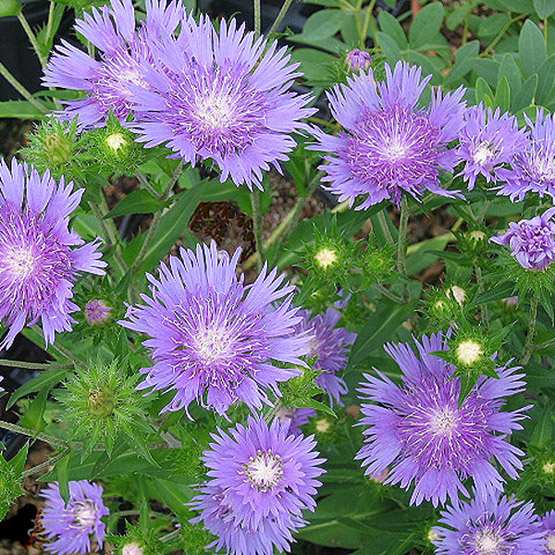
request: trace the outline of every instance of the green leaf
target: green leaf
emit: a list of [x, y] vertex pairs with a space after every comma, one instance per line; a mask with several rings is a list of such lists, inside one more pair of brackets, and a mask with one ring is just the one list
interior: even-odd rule
[[408, 48], [408, 42], [404, 31], [402, 27], [395, 17], [386, 11], [382, 11], [379, 16], [379, 25], [383, 33], [394, 39], [400, 49], [405, 50]]
[[14, 0], [0, 0], [0, 18], [15, 16], [19, 15], [21, 11], [21, 2]]
[[70, 495], [69, 486], [69, 465], [71, 457], [71, 452], [59, 461], [57, 463], [55, 469], [60, 490], [60, 494], [62, 498], [67, 503], [69, 499]]
[[497, 86], [497, 82], [500, 64], [501, 63], [495, 60], [481, 58], [476, 58], [471, 61], [472, 70], [473, 69], [479, 77], [481, 77], [487, 81], [489, 85], [493, 86]]
[[430, 38], [439, 34], [445, 14], [445, 10], [441, 2], [432, 2], [424, 7], [415, 17], [409, 29], [409, 41], [412, 48], [416, 49], [421, 46], [430, 41]]
[[153, 213], [165, 207], [168, 203], [156, 199], [150, 192], [145, 189], [141, 189], [132, 192], [116, 205], [104, 218], [113, 218], [129, 214], [144, 214]]
[[122, 429], [125, 434], [125, 438], [129, 446], [137, 452], [137, 453], [151, 464], [155, 466], [159, 466], [157, 461], [151, 456], [143, 430], [137, 427], [131, 426], [133, 425], [123, 424]]
[[538, 84], [538, 75], [534, 74], [525, 81], [516, 94], [512, 103], [512, 111], [517, 112], [521, 110], [530, 106], [534, 100], [534, 96], [536, 92]]
[[508, 112], [511, 107], [511, 93], [509, 83], [506, 77], [504, 75], [499, 82], [498, 85], [495, 96], [495, 106], [499, 107], [502, 112]]
[[555, 0], [533, 0], [535, 10], [540, 19], [546, 19], [550, 17], [555, 11]]
[[199, 202], [202, 190], [202, 186], [197, 186], [178, 195], [177, 200], [161, 219], [160, 224], [155, 234], [150, 247], [137, 273], [141, 274], [149, 271], [158, 264], [160, 260], [164, 258], [177, 241], [181, 234], [188, 230], [188, 223]]
[[546, 58], [546, 45], [541, 31], [532, 20], [528, 19], [525, 23], [520, 34], [519, 41], [519, 54], [522, 67], [527, 75], [531, 75], [537, 72], [544, 62]]
[[335, 9], [324, 9], [318, 11], [309, 17], [304, 25], [302, 33], [306, 40], [319, 40], [333, 37], [339, 32], [344, 20], [344, 14], [341, 10]]
[[27, 120], [37, 120], [45, 118], [45, 114], [39, 110], [28, 101], [15, 100], [6, 101], [0, 102], [0, 118], [11, 118]]
[[24, 470], [27, 459], [29, 447], [28, 441], [19, 451], [16, 456], [11, 459], [9, 464], [17, 475], [21, 475]]
[[509, 54], [505, 54], [501, 61], [498, 72], [498, 83], [504, 76], [508, 80], [513, 96], [520, 89], [522, 82], [521, 72], [515, 61], [514, 55]]
[[47, 399], [50, 389], [49, 387], [41, 390], [39, 394], [31, 402], [25, 411], [21, 418], [21, 424], [25, 427], [38, 432], [42, 431], [46, 424], [43, 417], [45, 412]]
[[11, 408], [17, 401], [28, 394], [40, 391], [44, 389], [50, 390], [49, 389], [64, 379], [71, 371], [70, 369], [52, 369], [48, 370], [44, 370], [34, 378], [17, 389], [11, 396], [7, 405], [7, 409]]
[[382, 309], [373, 315], [358, 335], [351, 351], [350, 364], [355, 365], [369, 356], [373, 355], [387, 340], [391, 340], [395, 331], [410, 317], [418, 300], [414, 300], [409, 303], [402, 305], [387, 301], [384, 301]]
[[536, 425], [533, 430], [529, 445], [540, 448], [546, 447], [552, 445], [553, 441], [553, 418], [550, 407], [546, 407], [539, 418]]
[[493, 107], [494, 95], [490, 87], [484, 78], [479, 77], [476, 81], [476, 99], [477, 103], [483, 103], [485, 107]]
[[552, 92], [555, 78], [555, 54], [551, 54], [542, 64], [538, 71], [538, 85], [536, 95], [536, 100], [538, 104], [545, 105], [552, 101], [551, 92]]
[[[292, 61], [301, 64], [300, 69], [303, 72], [306, 79], [319, 82], [330, 78], [332, 74], [330, 70], [337, 58], [327, 53], [311, 48], [297, 48], [292, 51], [291, 57]], [[240, 191], [240, 188], [235, 187], [236, 193]], [[221, 187], [222, 183], [216, 183]]]
[[481, 22], [477, 30], [477, 37], [483, 40], [486, 40], [496, 36], [505, 26], [510, 19], [508, 14], [504, 13], [495, 13], [481, 20]]
[[515, 284], [513, 283], [506, 282], [497, 285], [493, 287], [489, 287], [487, 291], [476, 296], [474, 300], [473, 305], [478, 306], [482, 304], [499, 301], [503, 299], [507, 298], [513, 295]]
[[400, 49], [396, 41], [391, 36], [384, 33], [379, 30], [377, 34], [380, 46], [385, 56], [388, 63], [393, 66], [397, 61], [401, 60], [402, 56]]

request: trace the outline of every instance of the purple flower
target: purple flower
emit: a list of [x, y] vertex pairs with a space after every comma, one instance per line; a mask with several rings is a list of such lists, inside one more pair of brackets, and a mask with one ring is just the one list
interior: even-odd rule
[[353, 72], [365, 71], [371, 68], [372, 60], [372, 56], [368, 52], [358, 49], [353, 49], [346, 55], [345, 62], [349, 70]]
[[[0, 393], [4, 392], [6, 390], [0, 386]], [[2, 382], [4, 378], [3, 376], [0, 376], [0, 382]]]
[[27, 325], [31, 326], [41, 320], [46, 344], [54, 342], [56, 332], [69, 331], [75, 321], [69, 314], [79, 309], [72, 301], [73, 285], [81, 271], [101, 275], [106, 264], [100, 260], [101, 254], [98, 250], [99, 240], [86, 244], [75, 232], [69, 230], [69, 218], [80, 202], [83, 190], [73, 191], [73, 183], [65, 184], [63, 176], [58, 184], [47, 171], [42, 177], [35, 170], [13, 160], [10, 170], [4, 162], [0, 162], [0, 319], [9, 330], [0, 345], [0, 349], [9, 347], [22, 328]]
[[501, 245], [510, 245], [511, 253], [524, 269], [536, 271], [544, 271], [555, 259], [555, 222], [551, 219], [555, 213], [555, 208], [550, 208], [540, 216], [536, 216], [530, 220], [521, 220], [517, 223], [511, 222], [507, 231], [495, 237], [490, 238], [490, 241]]
[[545, 533], [540, 529], [538, 516], [534, 513], [534, 505], [510, 498], [495, 495], [484, 498], [477, 497], [468, 503], [455, 501], [453, 505], [441, 513], [442, 517], [439, 522], [445, 526], [438, 526], [433, 530], [440, 536], [434, 542], [437, 547], [437, 555], [541, 555], [543, 546]]
[[544, 516], [541, 520], [541, 528], [546, 534], [544, 539], [545, 545], [545, 549], [543, 553], [540, 553], [540, 555], [550, 555], [555, 554], [555, 510], [552, 510], [544, 515]]
[[[64, 555], [87, 554], [92, 550], [99, 551], [102, 547], [106, 527], [101, 517], [109, 515], [109, 511], [102, 501], [103, 487], [85, 480], [69, 482], [70, 497], [67, 506], [61, 496], [58, 484], [54, 483], [49, 484], [49, 487], [41, 492], [41, 496], [45, 499], [45, 506], [42, 512], [41, 522], [46, 536], [50, 541], [45, 547], [47, 552]], [[91, 540], [95, 541], [97, 545], [91, 544]]]
[[280, 407], [276, 413], [276, 418], [280, 421], [282, 425], [289, 425], [288, 432], [296, 436], [302, 434], [300, 427], [308, 423], [310, 418], [316, 416], [317, 412], [311, 408], [300, 408]]
[[400, 387], [376, 369], [378, 376], [365, 375], [367, 381], [360, 388], [363, 398], [361, 425], [365, 426], [365, 444], [357, 455], [366, 469], [366, 473], [371, 476], [390, 468], [386, 483], [399, 484], [405, 489], [415, 485], [411, 503], [418, 504], [427, 499], [435, 505], [445, 502], [447, 495], [454, 500], [460, 492], [469, 495], [462, 481], [472, 477], [480, 497], [494, 490], [502, 490], [504, 481], [493, 463], [494, 458], [511, 478], [517, 479], [522, 464], [518, 458], [524, 454], [505, 440], [513, 431], [522, 428], [518, 423], [527, 407], [511, 412], [501, 410], [507, 396], [514, 395], [524, 390], [523, 374], [515, 374], [517, 367], [497, 369], [498, 379], [482, 376], [459, 408], [460, 378], [452, 378], [455, 368], [442, 359], [430, 353], [447, 350], [448, 346], [441, 334], [422, 337], [422, 343], [416, 342], [418, 356], [407, 344], [387, 345], [386, 351], [402, 369], [402, 383]]
[[112, 308], [107, 305], [105, 301], [96, 299], [98, 300], [92, 300], [88, 302], [85, 307], [85, 319], [89, 325], [101, 325], [107, 321], [111, 316]]
[[146, 17], [140, 28], [136, 28], [136, 14], [131, 0], [111, 0], [111, 6], [104, 6], [99, 9], [95, 8], [76, 21], [75, 30], [80, 33], [99, 50], [99, 59], [90, 56], [66, 41], [58, 46], [45, 71], [43, 83], [47, 86], [78, 90], [85, 93], [84, 97], [76, 100], [64, 101], [68, 108], [57, 114], [62, 119], [71, 120], [78, 114], [80, 125], [87, 128], [103, 127], [111, 111], [123, 123], [134, 107], [131, 85], [141, 87], [146, 85], [139, 70], [139, 65], [153, 63], [150, 43], [164, 36], [171, 35], [176, 28], [183, 14], [180, 2], [166, 4], [166, 0], [146, 0]]
[[296, 329], [296, 333], [305, 332], [313, 336], [309, 344], [310, 350], [306, 358], [319, 357], [314, 369], [323, 371], [316, 380], [319, 387], [328, 393], [331, 405], [335, 402], [343, 406], [339, 398], [348, 392], [348, 388], [344, 380], [336, 374], [345, 370], [349, 356], [349, 349], [356, 339], [356, 334], [342, 328], [336, 327], [341, 318], [341, 314], [333, 308], [328, 308], [326, 312], [313, 316], [309, 310], [300, 311], [303, 319]]
[[486, 109], [481, 105], [469, 108], [465, 114], [465, 123], [459, 134], [460, 154], [465, 165], [460, 174], [468, 184], [469, 189], [473, 189], [478, 175], [484, 176], [487, 182], [496, 182], [500, 179], [498, 172], [504, 165], [512, 162], [515, 154], [525, 148], [527, 139], [525, 133], [518, 129], [518, 123], [516, 118], [506, 113], [501, 114], [499, 107], [493, 112], [491, 108]]
[[541, 198], [546, 194], [555, 199], [555, 115], [545, 114], [541, 108], [537, 111], [536, 123], [532, 123], [530, 119], [525, 115], [526, 120], [530, 129], [530, 139], [515, 155], [511, 170], [503, 170], [500, 174], [506, 182], [500, 189], [499, 194], [508, 195], [513, 200], [522, 201], [527, 193], [538, 193]]
[[431, 76], [421, 79], [421, 69], [399, 62], [393, 70], [385, 65], [386, 77], [385, 82], [377, 82], [372, 71], [351, 76], [345, 84], [336, 86], [328, 95], [332, 113], [343, 129], [338, 136], [328, 135], [319, 130], [314, 131], [319, 143], [311, 148], [329, 153], [323, 157], [329, 163], [320, 168], [328, 173], [322, 180], [330, 183], [329, 190], [338, 195], [341, 201], [349, 200], [351, 207], [358, 195], [368, 195], [358, 209], [364, 209], [387, 199], [399, 205], [403, 191], [419, 199], [426, 189], [442, 196], [453, 197], [457, 195], [439, 187], [441, 173], [454, 170], [459, 158], [456, 150], [447, 148], [449, 143], [457, 138], [463, 123], [465, 104], [462, 100], [465, 90], [461, 87], [455, 92], [443, 94], [441, 88], [433, 89], [431, 102], [427, 108], [418, 107], [418, 102]]
[[289, 544], [292, 540], [291, 533], [304, 525], [302, 514], [305, 510], [313, 511], [316, 505], [314, 498], [321, 483], [316, 479], [325, 472], [320, 466], [324, 461], [314, 449], [316, 444], [313, 436], [308, 438], [289, 434], [289, 426], [275, 419], [269, 428], [264, 419], [249, 417], [247, 427], [238, 424], [229, 434], [221, 430], [212, 435], [214, 441], [203, 457], [210, 480], [201, 487], [201, 493], [193, 501], [193, 506], [202, 513], [191, 522], [204, 522], [205, 527], [219, 538], [209, 547], [215, 547], [217, 551], [224, 549], [230, 554], [253, 555], [272, 555], [274, 544], [280, 551], [289, 551]]
[[147, 88], [135, 87], [138, 105], [136, 109], [137, 119], [134, 130], [141, 135], [140, 140], [150, 147], [165, 143], [181, 158], [194, 165], [200, 160], [212, 159], [221, 169], [220, 181], [224, 182], [229, 176], [236, 185], [246, 184], [250, 189], [254, 185], [262, 189], [262, 172], [272, 165], [280, 171], [280, 162], [287, 160], [296, 143], [290, 135], [309, 128], [300, 121], [317, 111], [306, 106], [311, 97], [290, 92], [295, 78], [303, 74], [295, 71], [299, 64], [289, 64], [290, 57], [285, 46], [277, 51], [277, 41], [269, 45], [263, 38], [258, 39], [242, 25], [238, 30], [234, 19], [229, 25], [222, 19], [218, 35], [208, 17], [201, 17], [200, 24], [190, 18], [183, 23], [179, 38], [164, 40], [157, 50], [157, 64], [144, 72]]
[[[147, 376], [140, 389], [176, 391], [176, 395], [164, 410], [176, 411], [185, 408], [195, 399], [204, 407], [213, 407], [219, 414], [224, 414], [232, 403], [243, 400], [250, 408], [261, 408], [263, 403], [270, 403], [266, 393], [267, 388], [279, 396], [278, 382], [286, 381], [300, 372], [294, 365], [306, 365], [299, 357], [308, 353], [310, 337], [306, 332], [293, 336], [292, 331], [299, 322], [298, 310], [292, 307], [292, 286], [284, 285], [285, 275], [278, 276], [275, 269], [268, 273], [265, 267], [254, 284], [247, 286], [235, 275], [241, 250], [236, 251], [232, 258], [212, 243], [211, 247], [197, 245], [197, 252], [181, 249], [181, 258], [171, 257], [169, 265], [161, 264], [159, 279], [147, 276], [151, 284], [152, 298], [142, 295], [146, 305], [130, 308], [123, 326], [151, 336], [144, 344], [151, 352], [156, 363], [153, 367], [142, 370]], [[276, 301], [286, 298], [276, 307]]]

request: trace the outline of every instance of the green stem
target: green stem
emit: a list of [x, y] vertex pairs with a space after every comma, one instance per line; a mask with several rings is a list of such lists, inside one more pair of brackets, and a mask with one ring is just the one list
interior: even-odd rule
[[105, 240], [107, 249], [114, 248], [114, 259], [121, 273], [125, 274], [127, 270], [127, 266], [123, 260], [119, 247], [119, 243], [117, 237], [117, 232], [113, 220], [105, 218], [109, 211], [103, 194], [101, 191], [102, 199], [100, 205], [96, 204], [89, 200], [89, 205], [94, 216], [100, 227]]
[[543, 27], [544, 39], [547, 47], [548, 43], [548, 18], [544, 18], [546, 19], [543, 19]]
[[40, 363], [36, 363], [23, 361], [19, 361], [7, 359], [0, 359], [0, 366], [3, 366], [15, 368], [20, 368], [32, 370], [38, 370], [45, 369], [43, 370], [56, 369], [71, 369], [75, 366], [72, 364], [60, 364]]
[[49, 6], [49, 10], [46, 30], [45, 37], [45, 44], [50, 46], [50, 41], [52, 37], [52, 32], [54, 16], [54, 11], [56, 4], [55, 2], [51, 1]]
[[42, 103], [32, 96], [32, 95], [12, 74], [4, 64], [0, 62], [0, 75], [5, 78], [7, 82], [29, 102], [42, 113], [45, 114], [49, 111]]
[[251, 193], [251, 199], [253, 223], [256, 245], [257, 261], [257, 266], [259, 271], [261, 270], [265, 258], [265, 254], [262, 231], [263, 231], [263, 220], [260, 202], [260, 191], [255, 187]]
[[261, 33], [261, 0], [254, 0], [254, 29], [255, 35], [258, 39]]
[[522, 365], [527, 364], [531, 357], [533, 348], [533, 340], [536, 334], [537, 318], [539, 299], [538, 295], [534, 291], [530, 304], [530, 314], [529, 323], [526, 340], [522, 361]]
[[269, 31], [268, 36], [272, 36], [277, 30], [279, 26], [289, 10], [293, 0], [285, 0], [280, 10]]
[[181, 529], [177, 529], [172, 532], [169, 533], [161, 538], [160, 541], [164, 542], [168, 542], [178, 537], [182, 534], [182, 530]]
[[399, 274], [404, 277], [407, 277], [406, 259], [407, 251], [407, 241], [408, 211], [408, 201], [406, 195], [402, 195], [401, 206], [400, 220], [398, 234], [397, 263], [397, 269]]
[[368, 27], [370, 26], [370, 22], [372, 19], [372, 36], [375, 49], [379, 48], [377, 33], [377, 29], [375, 28], [375, 24], [372, 18], [374, 8], [377, 0], [371, 0], [370, 4], [365, 8], [365, 15], [364, 22], [362, 26], [362, 32], [360, 36], [360, 45], [363, 50], [366, 46], [366, 37], [368, 33]]
[[510, 19], [507, 23], [501, 30], [499, 33], [488, 46], [478, 57], [484, 57], [488, 55], [502, 38], [511, 26], [514, 23], [518, 21], [523, 18], [528, 17], [529, 14], [524, 13]]
[[40, 440], [51, 445], [60, 447], [67, 448], [67, 443], [64, 441], [55, 437], [46, 434], [40, 433], [18, 425], [3, 421], [0, 421], [0, 429], [4, 429], [7, 430]]
[[397, 303], [403, 303], [404, 299], [392, 293], [386, 288], [383, 286], [379, 284], [374, 284], [373, 287], [382, 294], [386, 297], [393, 301]]
[[[131, 274], [136, 274], [146, 255], [158, 228], [162, 217], [162, 211], [158, 210], [155, 214], [139, 253], [131, 267]], [[159, 200], [164, 201], [168, 200], [169, 197], [182, 172], [183, 164], [181, 161], [170, 178], [166, 187]]]
[[35, 52], [43, 68], [47, 65], [47, 60], [42, 54], [40, 46], [34, 33], [30, 27], [22, 11], [20, 11], [17, 16], [18, 19], [28, 37]]
[[394, 245], [394, 242], [388, 223], [389, 216], [387, 215], [387, 211], [385, 208], [379, 212], [378, 212], [377, 216], [388, 244], [390, 246]]
[[46, 461], [27, 470], [22, 473], [22, 478], [26, 478], [26, 477], [40, 473], [44, 470], [49, 470], [53, 466], [60, 460], [64, 458], [71, 451], [70, 447], [66, 447], [65, 449], [52, 458], [51, 458]]
[[[474, 267], [479, 293], [483, 293], [485, 290], [483, 277], [481, 268], [477, 265]], [[489, 328], [489, 314], [488, 309], [485, 303], [480, 306], [480, 310], [485, 329], [488, 330]]]

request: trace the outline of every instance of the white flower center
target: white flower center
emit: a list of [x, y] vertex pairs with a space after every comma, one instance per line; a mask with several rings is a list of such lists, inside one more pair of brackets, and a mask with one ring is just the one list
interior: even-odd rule
[[141, 76], [140, 72], [136, 69], [127, 68], [123, 69], [119, 75], [120, 81], [128, 83], [132, 83], [138, 86], [144, 87], [145, 83]]
[[539, 175], [540, 179], [550, 180], [555, 179], [555, 156], [550, 155], [545, 152], [541, 152], [536, 158], [536, 169]]
[[320, 433], [325, 433], [329, 431], [331, 427], [331, 423], [327, 420], [324, 418], [316, 421], [316, 431]]
[[546, 548], [548, 552], [548, 553], [555, 554], [555, 533], [552, 533], [547, 536], [546, 541]]
[[35, 266], [35, 259], [32, 248], [16, 247], [11, 249], [11, 253], [9, 253], [6, 261], [9, 269], [13, 275], [23, 278], [27, 278], [32, 273]]
[[449, 408], [444, 408], [433, 415], [430, 422], [433, 431], [440, 434], [444, 435], [450, 433], [454, 428], [457, 421], [457, 417], [456, 412]]
[[77, 512], [75, 516], [76, 523], [82, 528], [85, 529], [94, 526], [96, 521], [96, 509], [90, 505], [86, 504], [87, 505], [81, 505]]
[[214, 328], [210, 329], [205, 329], [200, 332], [196, 340], [196, 345], [199, 358], [201, 359], [206, 363], [211, 363], [226, 358], [229, 352], [231, 344], [231, 338], [228, 331], [226, 329], [218, 328]]
[[458, 360], [462, 363], [468, 365], [472, 365], [478, 360], [479, 360], [483, 352], [480, 344], [475, 341], [471, 340], [466, 340], [461, 342], [457, 348], [456, 353]]
[[204, 124], [209, 127], [215, 129], [229, 126], [234, 120], [233, 109], [234, 107], [227, 94], [212, 92], [206, 96], [200, 97], [197, 102], [197, 114]]
[[316, 253], [315, 257], [316, 263], [320, 266], [325, 270], [336, 262], [338, 258], [336, 252], [326, 247], [324, 247]]
[[117, 151], [123, 146], [127, 143], [125, 138], [122, 133], [111, 133], [106, 139], [107, 144], [112, 150]]
[[476, 548], [480, 555], [496, 555], [501, 553], [501, 550], [503, 541], [496, 531], [489, 528], [485, 528], [476, 534], [475, 538]]
[[283, 475], [282, 458], [269, 451], [267, 452], [258, 452], [256, 456], [251, 457], [245, 468], [245, 476], [250, 481], [261, 491], [266, 491], [271, 489], [277, 485], [281, 480]]
[[480, 165], [484, 165], [491, 160], [494, 155], [494, 153], [490, 145], [486, 142], [481, 142], [478, 146], [474, 152], [473, 158], [476, 163]]
[[388, 146], [387, 151], [387, 155], [390, 161], [396, 161], [406, 156], [408, 150], [406, 146], [401, 143], [398, 137], [394, 137]]

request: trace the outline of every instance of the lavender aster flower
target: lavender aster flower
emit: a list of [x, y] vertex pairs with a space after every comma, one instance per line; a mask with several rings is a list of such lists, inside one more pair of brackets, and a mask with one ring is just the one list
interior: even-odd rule
[[47, 552], [64, 555], [87, 554], [92, 550], [96, 551], [101, 550], [105, 533], [105, 525], [101, 520], [103, 516], [109, 515], [109, 511], [102, 501], [103, 488], [96, 484], [82, 480], [69, 483], [70, 496], [67, 506], [61, 496], [58, 484], [52, 483], [40, 494], [45, 500], [45, 507], [42, 512], [41, 522], [46, 536], [50, 541], [45, 547]]
[[90, 56], [66, 41], [57, 47], [45, 71], [43, 83], [48, 86], [85, 91], [85, 97], [64, 102], [68, 107], [57, 115], [62, 119], [71, 120], [78, 114], [80, 125], [87, 128], [103, 126], [111, 111], [122, 122], [126, 120], [134, 105], [131, 84], [145, 87], [138, 66], [154, 62], [150, 46], [154, 40], [173, 33], [184, 13], [179, 3], [166, 4], [166, 0], [146, 0], [146, 19], [137, 29], [135, 11], [131, 0], [111, 0], [111, 5], [93, 9], [76, 21], [75, 30], [80, 33], [96, 47], [100, 54], [99, 59]]
[[349, 391], [344, 380], [336, 374], [343, 371], [347, 365], [349, 354], [349, 349], [356, 339], [356, 334], [342, 328], [336, 327], [341, 318], [341, 314], [333, 308], [328, 308], [325, 313], [314, 315], [308, 310], [301, 311], [303, 320], [297, 327], [297, 333], [306, 331], [313, 337], [310, 342], [310, 351], [306, 358], [318, 357], [314, 369], [323, 371], [317, 378], [317, 385], [322, 389], [327, 392], [332, 406], [334, 401], [343, 406], [339, 398]]
[[[0, 393], [4, 392], [5, 390], [4, 388], [0, 386]], [[2, 382], [4, 378], [3, 376], [0, 376], [0, 382]]]
[[555, 510], [545, 514], [541, 521], [541, 528], [546, 534], [544, 539], [545, 545], [544, 544], [545, 550], [541, 555], [550, 555], [555, 554]]
[[544, 271], [555, 259], [555, 222], [551, 219], [555, 213], [555, 208], [550, 208], [540, 216], [536, 216], [530, 220], [521, 220], [517, 223], [511, 222], [507, 231], [495, 237], [490, 238], [490, 241], [501, 245], [510, 245], [512, 256], [516, 258], [520, 265], [526, 269], [536, 271]]
[[528, 407], [511, 412], [501, 412], [505, 397], [524, 391], [523, 374], [516, 374], [517, 367], [497, 369], [498, 379], [482, 377], [459, 408], [460, 378], [452, 378], [455, 368], [442, 359], [429, 353], [449, 349], [441, 334], [422, 337], [422, 343], [416, 342], [418, 356], [407, 344], [387, 345], [386, 350], [402, 370], [402, 385], [398, 386], [376, 369], [378, 377], [367, 375], [360, 389], [363, 399], [361, 425], [367, 426], [365, 444], [357, 455], [366, 469], [366, 474], [371, 475], [390, 469], [386, 483], [398, 484], [407, 489], [411, 484], [416, 485], [410, 503], [419, 504], [424, 500], [429, 500], [435, 505], [445, 502], [447, 495], [456, 500], [459, 492], [468, 495], [462, 481], [472, 477], [480, 497], [494, 490], [502, 490], [503, 479], [493, 464], [494, 458], [511, 478], [517, 478], [522, 465], [518, 457], [524, 455], [521, 451], [507, 442], [504, 438], [522, 426], [517, 422], [525, 417], [523, 413]]
[[349, 70], [355, 72], [368, 70], [371, 66], [372, 62], [372, 56], [368, 52], [358, 49], [353, 49], [346, 55], [345, 62]]
[[434, 530], [439, 537], [435, 539], [438, 555], [539, 555], [542, 551], [545, 533], [541, 529], [532, 503], [517, 502], [514, 498], [501, 497], [495, 495], [483, 499], [478, 497], [469, 503], [456, 501], [454, 505], [443, 512], [439, 522], [445, 526], [438, 526]]
[[258, 39], [242, 25], [238, 30], [234, 19], [229, 25], [223, 19], [218, 35], [209, 19], [202, 17], [198, 24], [192, 18], [183, 23], [179, 38], [165, 40], [157, 51], [157, 67], [148, 68], [144, 75], [148, 89], [135, 88], [138, 104], [136, 109], [138, 121], [134, 128], [148, 148], [165, 142], [180, 158], [195, 165], [198, 160], [212, 159], [220, 168], [222, 183], [230, 177], [236, 185], [246, 184], [250, 189], [254, 184], [261, 189], [262, 173], [272, 165], [280, 171], [280, 162], [288, 160], [288, 154], [296, 145], [290, 134], [309, 129], [301, 120], [317, 111], [306, 106], [311, 97], [290, 92], [294, 79], [302, 74], [295, 71], [299, 64], [290, 64], [285, 46], [277, 51], [277, 41], [268, 46], [263, 38]]
[[0, 349], [9, 347], [20, 330], [27, 325], [32, 325], [41, 320], [46, 343], [53, 343], [56, 332], [71, 330], [71, 324], [76, 321], [68, 315], [79, 309], [72, 301], [73, 285], [81, 271], [101, 275], [106, 264], [100, 260], [101, 255], [97, 250], [99, 241], [86, 244], [75, 232], [69, 230], [68, 226], [70, 215], [78, 206], [83, 190], [73, 191], [73, 183], [65, 184], [63, 177], [57, 184], [47, 171], [42, 178], [36, 171], [14, 160], [10, 169], [0, 161], [0, 319], [9, 330], [0, 345]]
[[363, 209], [388, 199], [399, 205], [403, 192], [419, 199], [426, 189], [442, 196], [455, 197], [455, 193], [440, 188], [440, 175], [446, 171], [452, 171], [459, 159], [456, 150], [447, 148], [449, 143], [457, 138], [463, 123], [465, 104], [462, 100], [464, 89], [444, 94], [440, 88], [433, 90], [431, 104], [426, 108], [419, 107], [418, 102], [431, 76], [421, 79], [421, 69], [399, 62], [393, 70], [385, 65], [386, 77], [385, 82], [377, 82], [373, 72], [361, 73], [349, 78], [346, 84], [336, 86], [328, 95], [332, 113], [343, 129], [338, 136], [328, 135], [319, 130], [314, 131], [319, 143], [312, 148], [328, 153], [324, 158], [329, 163], [320, 168], [328, 173], [322, 180], [330, 183], [329, 190], [338, 195], [341, 201], [349, 200], [352, 207], [357, 195], [366, 195], [366, 199], [358, 208]]
[[517, 118], [506, 113], [501, 114], [499, 107], [493, 112], [491, 108], [486, 109], [481, 105], [469, 108], [465, 114], [465, 123], [459, 134], [460, 154], [465, 164], [461, 174], [466, 182], [468, 182], [469, 189], [473, 189], [478, 175], [483, 175], [488, 183], [491, 181], [496, 182], [500, 179], [498, 172], [504, 165], [512, 162], [515, 154], [523, 149], [526, 144], [526, 134], [518, 128]]
[[[139, 388], [177, 392], [165, 410], [175, 411], [187, 407], [195, 398], [203, 407], [212, 407], [222, 415], [235, 401], [243, 401], [251, 408], [261, 408], [262, 403], [270, 403], [265, 390], [269, 389], [279, 396], [278, 383], [299, 374], [299, 369], [281, 367], [272, 361], [294, 366], [305, 364], [299, 357], [308, 353], [310, 336], [306, 333], [293, 336], [292, 331], [300, 320], [296, 309], [292, 307], [292, 286], [282, 286], [285, 276], [278, 276], [275, 269], [268, 273], [265, 267], [254, 284], [245, 287], [242, 279], [235, 276], [240, 253], [238, 249], [231, 259], [213, 243], [211, 248], [198, 246], [196, 252], [181, 249], [181, 258], [171, 257], [168, 267], [162, 263], [158, 279], [148, 275], [153, 297], [143, 296], [146, 305], [130, 309], [122, 325], [152, 337], [144, 343], [149, 349], [157, 364], [141, 371], [148, 375]], [[278, 307], [273, 304], [280, 299], [285, 299]]]
[[504, 170], [500, 173], [503, 179], [507, 181], [500, 189], [499, 194], [508, 195], [513, 200], [522, 201], [527, 193], [538, 193], [541, 198], [547, 194], [555, 199], [555, 115], [545, 114], [541, 108], [537, 110], [536, 123], [534, 123], [525, 115], [526, 120], [530, 129], [530, 139], [523, 148], [518, 151], [515, 155], [511, 170]]
[[289, 426], [276, 419], [269, 428], [263, 419], [250, 417], [247, 426], [238, 425], [228, 433], [221, 430], [212, 436], [215, 441], [204, 454], [203, 459], [208, 469], [210, 481], [202, 486], [201, 494], [193, 500], [193, 506], [202, 513], [191, 522], [204, 522], [205, 527], [219, 538], [210, 546], [217, 550], [226, 549], [227, 553], [246, 555], [272, 555], [274, 545], [282, 551], [289, 551], [289, 544], [292, 540], [291, 533], [306, 524], [301, 515], [304, 510], [314, 510], [316, 505], [314, 498], [320, 483], [317, 479], [324, 471], [320, 466], [324, 461], [314, 449], [316, 443], [313, 437], [294, 436], [288, 433]]

